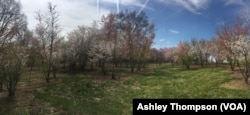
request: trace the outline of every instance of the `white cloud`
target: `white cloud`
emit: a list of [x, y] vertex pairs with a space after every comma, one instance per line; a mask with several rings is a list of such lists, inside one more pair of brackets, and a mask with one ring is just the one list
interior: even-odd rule
[[[47, 12], [47, 5], [49, 1], [53, 2], [51, 3], [57, 6], [56, 10], [59, 12], [60, 17], [60, 22], [63, 29], [62, 34], [62, 35], [66, 35], [66, 34], [74, 29], [79, 25], [83, 25], [90, 26], [94, 20], [96, 20], [100, 19], [99, 13], [97, 9], [97, 4], [95, 0], [47, 0], [21, 0], [23, 11], [27, 16], [28, 20], [28, 26], [30, 29], [34, 29], [37, 23], [37, 22], [34, 17], [36, 12], [40, 10], [42, 12]], [[111, 12], [107, 9], [100, 7], [100, 15], [105, 15]]]
[[166, 40], [165, 39], [161, 39], [158, 41], [162, 42]]
[[226, 22], [223, 20], [219, 20], [215, 22], [217, 23], [217, 24], [221, 26], [225, 25]]
[[243, 0], [225, 0], [225, 4], [226, 6], [231, 5], [240, 5], [244, 6], [245, 4]]
[[241, 9], [236, 12], [236, 14], [244, 18], [248, 18], [249, 20], [250, 12], [250, 6], [249, 8], [250, 2], [248, 5], [241, 7]]
[[[120, 5], [127, 6], [134, 6], [140, 8], [141, 11], [145, 8], [151, 9], [147, 6], [148, 0], [141, 0], [143, 1], [134, 0], [20, 0], [21, 4], [22, 4], [23, 12], [27, 15], [28, 21], [28, 26], [31, 30], [35, 28], [37, 22], [34, 17], [35, 17], [35, 12], [39, 11], [43, 12], [47, 12], [47, 6], [48, 2], [52, 2], [52, 4], [57, 6], [56, 10], [59, 12], [60, 18], [60, 22], [63, 29], [62, 34], [62, 35], [66, 35], [69, 32], [76, 28], [77, 26], [82, 25], [91, 26], [94, 20], [99, 20], [102, 15], [107, 15], [111, 10], [101, 4], [106, 3], [116, 6], [118, 11]], [[100, 7], [97, 4], [98, 1], [100, 2]]]
[[200, 11], [204, 9], [206, 9], [209, 4], [209, 0], [159, 0], [162, 2], [166, 3], [168, 5], [172, 5], [176, 6], [181, 7], [195, 14], [201, 14], [201, 12]]
[[179, 34], [179, 31], [174, 30], [171, 29], [171, 30], [168, 31], [174, 34]]

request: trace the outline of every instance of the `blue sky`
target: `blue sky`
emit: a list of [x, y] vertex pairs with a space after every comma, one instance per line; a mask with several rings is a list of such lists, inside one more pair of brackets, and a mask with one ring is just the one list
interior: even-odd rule
[[[234, 0], [178, 0], [181, 2], [174, 2], [170, 0], [166, 0], [161, 2], [155, 2], [149, 5], [149, 7], [152, 7], [156, 10], [152, 11], [146, 10], [150, 18], [153, 17], [152, 19], [155, 24], [157, 29], [156, 34], [155, 42], [153, 46], [157, 48], [164, 47], [170, 47], [175, 46], [181, 41], [190, 41], [191, 38], [195, 38], [199, 39], [203, 38], [206, 39], [210, 39], [215, 36], [215, 29], [222, 26], [224, 22], [230, 20], [234, 20], [239, 14], [244, 12], [250, 4], [246, 1]], [[195, 1], [205, 1], [203, 2], [199, 2], [195, 3]], [[165, 1], [171, 1], [171, 4]]]
[[68, 32], [72, 31], [75, 28], [79, 25], [83, 25], [90, 26], [94, 20], [99, 20], [101, 15], [106, 15], [110, 12], [118, 12], [125, 9], [142, 11], [146, 12], [147, 15], [150, 21], [156, 25], [156, 35], [153, 46], [157, 48], [170, 47], [176, 46], [180, 41], [188, 41], [192, 38], [200, 39], [201, 38], [210, 39], [215, 36], [215, 29], [222, 26], [224, 22], [229, 20], [233, 20], [239, 15], [243, 14], [247, 10], [250, 5], [250, 0], [34, 0], [21, 0], [23, 7], [23, 11], [27, 16], [29, 24], [29, 29], [34, 29], [36, 22], [34, 18], [35, 13], [39, 10], [43, 12], [47, 10], [47, 2], [50, 1], [57, 6], [58, 11], [60, 15], [62, 28], [63, 28], [62, 35], [66, 36]]

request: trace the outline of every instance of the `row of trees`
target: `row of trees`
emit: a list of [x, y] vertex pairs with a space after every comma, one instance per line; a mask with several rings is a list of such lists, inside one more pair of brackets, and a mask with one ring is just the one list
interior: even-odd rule
[[177, 63], [182, 63], [188, 70], [193, 62], [203, 67], [205, 63], [212, 62], [216, 64], [228, 61], [232, 70], [238, 66], [243, 76], [247, 84], [250, 74], [250, 62], [249, 58], [250, 42], [249, 33], [250, 21], [250, 17], [241, 17], [235, 22], [226, 24], [222, 27], [216, 30], [217, 37], [210, 40], [202, 39], [193, 39], [189, 41], [180, 42], [177, 47], [159, 49], [151, 48], [155, 34], [154, 24], [149, 22], [145, 12], [130, 11], [126, 10], [116, 14], [112, 13], [102, 17], [100, 21], [94, 21], [91, 27], [82, 25], [77, 27], [64, 38], [60, 33], [62, 29], [59, 22], [59, 15], [56, 10], [56, 6], [48, 3], [48, 13], [36, 12], [36, 19], [38, 23], [33, 31], [27, 30], [26, 16], [21, 13], [21, 7], [20, 3], [14, 0], [0, 1], [0, 88], [0, 92], [5, 85], [10, 95], [14, 97], [17, 83], [25, 64], [31, 70], [35, 67], [41, 68], [46, 82], [49, 83], [52, 75], [56, 79], [56, 74], [61, 68], [65, 71], [74, 72], [77, 70], [84, 71], [89, 70], [94, 71], [99, 70], [104, 75], [111, 75], [114, 80], [118, 77], [115, 74], [116, 69], [120, 67], [129, 67], [131, 72], [139, 71], [145, 66], [147, 62], [162, 63], [166, 62]]
[[152, 60], [157, 60], [161, 62], [161, 60], [167, 61], [173, 63], [181, 63], [186, 66], [187, 69], [189, 69], [192, 63], [199, 64], [202, 68], [204, 65], [204, 63], [212, 62], [216, 64], [226, 62], [230, 65], [232, 71], [234, 71], [237, 66], [240, 71], [246, 84], [248, 84], [248, 80], [250, 76], [250, 38], [249, 34], [250, 30], [250, 14], [245, 15], [238, 18], [233, 22], [228, 22], [224, 24], [221, 28], [216, 29], [216, 37], [209, 40], [203, 39], [196, 39], [194, 38], [189, 41], [180, 42], [177, 47], [157, 49], [151, 49], [152, 55]]
[[[222, 61], [225, 60], [225, 57], [223, 57], [213, 56], [215, 49], [216, 48], [220, 46], [220, 45], [217, 46], [214, 42], [218, 39], [213, 39], [210, 41], [209, 41], [205, 39], [197, 39], [193, 38], [190, 42], [186, 41], [182, 42], [184, 41], [179, 42], [178, 46], [177, 47], [163, 48], [157, 50], [156, 48], [151, 49], [151, 60], [153, 59], [157, 61], [157, 60], [161, 62], [169, 62], [173, 64], [182, 63], [188, 69], [189, 69], [191, 64], [196, 63], [194, 64], [198, 64], [202, 67], [203, 67], [205, 63], [211, 62], [215, 62], [217, 64]], [[210, 59], [214, 59], [213, 60], [209, 60], [209, 58], [210, 56]]]
[[[69, 68], [69, 72], [75, 72], [73, 71], [79, 69], [84, 72], [88, 66], [90, 70], [94, 70], [95, 64], [100, 69], [103, 75], [108, 75], [111, 71], [112, 78], [116, 79], [115, 73], [115, 69], [120, 65], [124, 63], [131, 69], [131, 73], [135, 71], [135, 67], [139, 72], [146, 63], [149, 58], [151, 44], [153, 43], [154, 35], [154, 24], [149, 22], [145, 13], [141, 12], [131, 11], [133, 12], [126, 11], [115, 14], [111, 13], [106, 16], [103, 16], [100, 21], [94, 21], [91, 27], [83, 26], [85, 25], [79, 26], [74, 30], [68, 34], [66, 41], [62, 39], [59, 35], [60, 30], [60, 26], [58, 23], [58, 15], [55, 10], [55, 6], [49, 5], [49, 13], [45, 16], [40, 13], [37, 13], [38, 24], [34, 33], [31, 38], [30, 43], [31, 49], [35, 51], [29, 55], [36, 61], [29, 61], [33, 63], [37, 62], [41, 63], [45, 78], [48, 83], [50, 78], [50, 73], [52, 72], [54, 77], [56, 76], [56, 72], [62, 64], [64, 69]], [[36, 64], [29, 64], [32, 65], [38, 65]], [[35, 57], [41, 57], [39, 58], [33, 58]]]
[[21, 13], [21, 7], [20, 3], [14, 0], [10, 0], [8, 1], [0, 1], [0, 57], [0, 92], [5, 85], [9, 92], [9, 96], [14, 96], [15, 94], [16, 86], [24, 66], [25, 65], [32, 71], [34, 67], [41, 68], [46, 82], [49, 83], [52, 76], [56, 79], [56, 74], [59, 69], [64, 69], [64, 71], [75, 72], [77, 69], [81, 71], [90, 70], [97, 70], [94, 68], [99, 68], [104, 75], [108, 75], [111, 73], [113, 79], [117, 78], [115, 74], [116, 68], [124, 64], [130, 68], [131, 72], [140, 71], [145, 65], [150, 56], [150, 48], [154, 38], [154, 24], [149, 22], [145, 13], [144, 12], [130, 11], [123, 11], [117, 14], [111, 13], [106, 16], [103, 16], [100, 21], [94, 21], [91, 27], [83, 26], [85, 25], [79, 26], [76, 29], [69, 33], [67, 37], [59, 36], [62, 29], [59, 20], [59, 15], [56, 10], [56, 6], [48, 2], [48, 13], [37, 12], [35, 18], [38, 22], [35, 29], [31, 31], [27, 29], [26, 16]]

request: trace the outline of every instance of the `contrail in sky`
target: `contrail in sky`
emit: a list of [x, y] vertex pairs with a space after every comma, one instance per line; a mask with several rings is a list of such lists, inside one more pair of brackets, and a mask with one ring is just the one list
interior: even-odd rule
[[99, 0], [97, 0], [97, 8], [98, 16], [100, 19], [100, 9], [99, 4]]
[[139, 11], [139, 13], [146, 7], [149, 1], [150, 0], [146, 0], [145, 2]]
[[119, 2], [121, 1], [117, 0], [117, 5], [116, 3], [117, 7], [117, 13], [119, 13], [119, 9], [120, 11], [119, 6], [120, 3]]

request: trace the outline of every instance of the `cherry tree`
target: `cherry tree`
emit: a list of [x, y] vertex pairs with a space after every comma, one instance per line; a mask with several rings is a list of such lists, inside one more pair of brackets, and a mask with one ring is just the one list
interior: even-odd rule
[[[246, 24], [245, 21], [247, 22], [249, 19], [239, 19], [235, 22], [233, 34], [235, 39], [237, 39], [238, 40], [234, 42], [234, 47], [238, 53], [238, 64], [237, 64], [243, 76], [245, 83], [248, 84], [248, 80], [250, 76], [250, 59], [249, 55], [250, 51], [250, 37], [248, 32], [250, 32], [246, 26], [244, 25]], [[240, 61], [243, 62], [242, 64], [244, 68], [241, 68], [241, 64]], [[241, 58], [242, 57], [244, 58]], [[241, 60], [242, 59], [244, 60]]]
[[230, 64], [232, 70], [234, 70], [235, 63], [238, 66], [246, 84], [248, 84], [248, 80], [250, 76], [250, 57], [249, 59], [250, 48], [249, 25], [250, 19], [247, 17], [243, 17], [245, 16], [237, 18], [237, 20], [233, 23], [228, 23], [224, 25], [221, 29], [217, 29], [216, 33], [218, 35], [227, 51], [228, 56], [228, 60]]
[[209, 54], [211, 55], [211, 59], [214, 59], [215, 61], [216, 66], [219, 64], [217, 63], [222, 63], [226, 58], [227, 54], [228, 55], [226, 50], [223, 46], [222, 44], [222, 40], [218, 38], [213, 38], [212, 40], [211, 38], [211, 42], [210, 40], [208, 44], [209, 48]]
[[113, 56], [112, 57], [112, 53], [114, 45], [112, 42], [103, 40], [98, 40], [98, 42], [96, 42], [93, 44], [92, 44], [90, 49], [88, 53], [89, 57], [91, 57], [90, 60], [92, 62], [99, 62], [101, 66], [101, 68], [103, 75], [107, 75], [107, 71], [109, 64], [107, 63], [111, 61]]
[[231, 23], [225, 23], [222, 28], [216, 30], [216, 33], [218, 37], [221, 41], [221, 45], [226, 49], [227, 53], [227, 60], [229, 63], [231, 70], [234, 71], [237, 60], [237, 51], [235, 46], [234, 45], [235, 41], [236, 41], [238, 40], [234, 37], [233, 32], [233, 24]]
[[177, 50], [178, 48], [178, 54], [179, 58], [181, 61], [186, 67], [186, 69], [190, 69], [190, 66], [192, 62], [192, 56], [191, 47], [189, 43], [185, 42], [180, 42], [178, 45]]
[[96, 31], [96, 28], [95, 27], [79, 26], [77, 26], [79, 27], [68, 34], [68, 39], [67, 43], [64, 43], [64, 51], [63, 55], [64, 59], [63, 60], [67, 62], [69, 64], [70, 72], [72, 72], [72, 70], [75, 70], [77, 65], [79, 64], [82, 71], [83, 70], [84, 71], [87, 64], [92, 55], [89, 54], [89, 50], [91, 50], [92, 46], [95, 45], [96, 40], [98, 40], [95, 36], [96, 34], [100, 34]]
[[164, 56], [168, 62], [171, 62], [172, 64], [177, 63], [179, 59], [178, 58], [178, 53], [177, 55], [178, 51], [178, 48], [176, 47], [172, 47], [168, 48], [164, 48]]
[[198, 40], [193, 38], [191, 41], [191, 44], [192, 48], [191, 46], [194, 55], [200, 64], [201, 67], [203, 67], [205, 62], [209, 61], [208, 60], [209, 55], [208, 51], [209, 47], [208, 49], [208, 44], [207, 40], [203, 39]]

